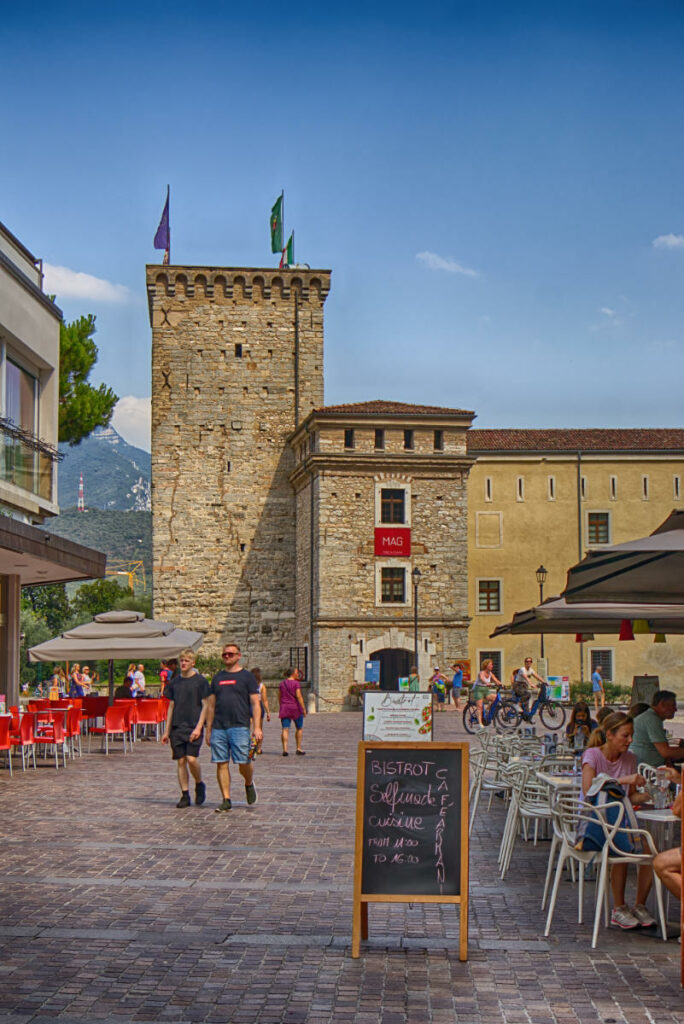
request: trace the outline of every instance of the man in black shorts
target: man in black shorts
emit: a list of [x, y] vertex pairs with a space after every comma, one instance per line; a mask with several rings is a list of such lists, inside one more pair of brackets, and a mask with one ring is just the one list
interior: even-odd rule
[[182, 795], [176, 806], [181, 808], [190, 806], [189, 783], [189, 772], [195, 781], [195, 804], [202, 805], [206, 798], [206, 788], [201, 776], [201, 769], [198, 758], [202, 742], [202, 734], [208, 710], [210, 691], [208, 681], [195, 670], [195, 653], [190, 649], [184, 649], [179, 656], [180, 673], [167, 682], [164, 695], [170, 700], [165, 731], [161, 742], [171, 744], [173, 760], [177, 761], [178, 777]]
[[257, 792], [253, 782], [254, 761], [249, 758], [250, 744], [250, 717], [254, 724], [253, 735], [257, 744], [263, 737], [261, 726], [261, 708], [259, 686], [253, 674], [242, 668], [240, 648], [234, 643], [226, 643], [223, 648], [222, 657], [225, 668], [214, 675], [212, 680], [207, 722], [207, 742], [211, 745], [212, 761], [217, 765], [217, 780], [223, 801], [214, 809], [218, 812], [230, 811], [232, 807], [229, 761], [236, 763], [245, 783], [246, 802], [251, 806], [257, 802]]

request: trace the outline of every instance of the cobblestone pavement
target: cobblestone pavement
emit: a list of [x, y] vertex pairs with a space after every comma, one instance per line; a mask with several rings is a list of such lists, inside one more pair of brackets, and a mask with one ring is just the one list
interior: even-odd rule
[[[602, 930], [597, 951], [590, 950], [590, 925], [575, 925], [575, 891], [564, 885], [551, 937], [545, 941], [539, 903], [549, 843], [519, 845], [506, 883], [500, 881], [496, 864], [503, 819], [501, 800], [481, 816], [471, 847], [471, 926], [468, 964], [458, 960], [458, 912], [452, 907], [395, 904], [370, 906], [370, 940], [358, 961], [350, 958], [356, 746], [360, 735], [360, 714], [312, 715], [305, 722], [306, 757], [280, 756], [276, 721], [266, 727], [265, 754], [257, 760], [258, 804], [247, 809], [241, 782], [234, 791], [235, 807], [229, 814], [214, 814], [218, 793], [206, 750], [201, 753], [210, 797], [204, 807], [177, 810], [175, 775], [168, 750], [155, 743], [137, 743], [133, 754], [86, 755], [59, 772], [45, 764], [36, 772], [0, 772], [3, 909], [0, 925], [0, 1023], [5, 1024], [106, 1024], [150, 1021], [282, 1024], [324, 1024], [342, 1022], [408, 1024], [588, 1024], [684, 1022], [684, 994], [679, 984], [679, 946], [648, 935]], [[462, 739], [460, 716], [445, 713], [437, 718], [436, 739]]]

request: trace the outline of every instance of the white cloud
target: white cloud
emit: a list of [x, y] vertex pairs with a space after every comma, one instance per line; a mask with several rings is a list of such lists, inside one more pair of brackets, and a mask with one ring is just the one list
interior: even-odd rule
[[660, 248], [674, 249], [679, 248], [684, 248], [684, 235], [678, 235], [671, 233], [665, 235], [661, 235], [655, 238], [652, 243], [653, 247]]
[[429, 269], [436, 270], [441, 270], [453, 273], [465, 275], [471, 277], [479, 277], [480, 275], [478, 271], [464, 266], [450, 258], [445, 258], [429, 251], [424, 251], [416, 254], [416, 258], [424, 263]]
[[121, 398], [116, 405], [112, 419], [112, 425], [121, 436], [129, 443], [150, 452], [151, 426], [151, 397], [141, 398], [129, 395]]
[[122, 303], [130, 301], [132, 293], [127, 287], [107, 281], [86, 273], [72, 270], [66, 267], [55, 266], [45, 263], [43, 267], [44, 273], [44, 291], [49, 294], [55, 294], [58, 299], [74, 298], [111, 303]]
[[600, 312], [608, 317], [615, 317], [617, 312], [609, 307], [601, 307]]

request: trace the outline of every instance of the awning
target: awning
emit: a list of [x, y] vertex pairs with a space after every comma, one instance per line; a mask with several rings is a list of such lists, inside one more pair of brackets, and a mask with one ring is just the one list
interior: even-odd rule
[[684, 634], [684, 604], [679, 605], [664, 603], [592, 603], [586, 602], [570, 604], [561, 597], [554, 597], [533, 608], [515, 613], [512, 621], [496, 628], [490, 636], [495, 637], [508, 634], [516, 635], [551, 634], [619, 634], [622, 620], [646, 620], [649, 633]]
[[21, 585], [49, 584], [99, 578], [105, 575], [106, 555], [51, 533], [42, 528], [26, 524], [5, 516], [0, 516], [0, 575], [19, 575]]

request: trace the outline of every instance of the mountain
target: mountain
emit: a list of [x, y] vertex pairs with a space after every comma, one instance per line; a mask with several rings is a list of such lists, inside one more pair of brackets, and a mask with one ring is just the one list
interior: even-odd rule
[[151, 509], [150, 492], [151, 458], [148, 452], [128, 444], [114, 428], [110, 426], [97, 429], [75, 447], [61, 445], [60, 450], [65, 456], [58, 469], [58, 490], [60, 506], [66, 508], [77, 505], [79, 493], [79, 477], [83, 476], [86, 509], [145, 511]]
[[[152, 535], [151, 512], [146, 510], [103, 510], [92, 508], [85, 512], [79, 512], [76, 508], [62, 509], [60, 515], [44, 522], [42, 528], [73, 541], [106, 553], [108, 568], [112, 567], [112, 562], [127, 563], [131, 569], [134, 562], [143, 561], [146, 586], [151, 590], [152, 550]], [[136, 591], [143, 588], [143, 573], [137, 570]]]

